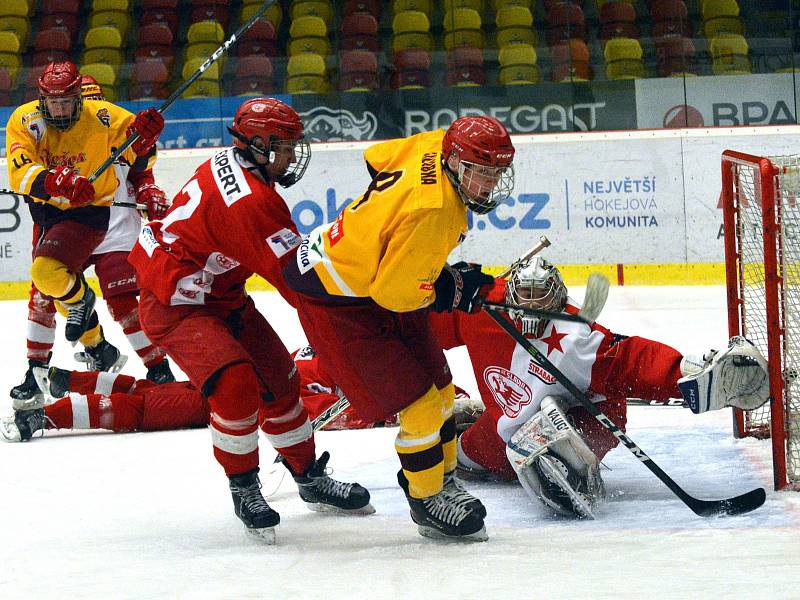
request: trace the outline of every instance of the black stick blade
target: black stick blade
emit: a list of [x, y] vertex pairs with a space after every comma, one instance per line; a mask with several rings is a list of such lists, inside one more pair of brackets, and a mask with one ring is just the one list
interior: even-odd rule
[[729, 499], [713, 501], [709, 501], [693, 498], [686, 504], [698, 515], [703, 517], [726, 516], [733, 516], [747, 513], [756, 509], [763, 505], [766, 499], [766, 493], [764, 488], [757, 488], [744, 494]]

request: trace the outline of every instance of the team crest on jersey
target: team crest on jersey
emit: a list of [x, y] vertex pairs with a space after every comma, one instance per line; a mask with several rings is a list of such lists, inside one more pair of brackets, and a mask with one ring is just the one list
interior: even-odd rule
[[315, 357], [315, 353], [313, 349], [310, 345], [308, 345], [298, 350], [294, 358], [295, 361], [302, 360], [310, 360]]
[[41, 111], [36, 111], [31, 113], [27, 114], [22, 117], [22, 124], [35, 140], [37, 144], [40, 143], [44, 136], [45, 130], [45, 125]]
[[532, 360], [530, 360], [528, 368], [528, 372], [547, 385], [552, 385], [556, 383], [556, 378], [545, 370], [542, 366]]
[[495, 400], [507, 417], [512, 418], [517, 417], [525, 406], [531, 403], [533, 396], [532, 392], [527, 383], [512, 372], [502, 367], [496, 366], [489, 366], [483, 373], [484, 380]]
[[110, 128], [110, 114], [107, 108], [101, 108], [97, 111], [96, 116], [98, 119], [105, 127]]
[[266, 238], [268, 245], [278, 259], [288, 253], [301, 244], [301, 239], [297, 234], [287, 228], [283, 228]]

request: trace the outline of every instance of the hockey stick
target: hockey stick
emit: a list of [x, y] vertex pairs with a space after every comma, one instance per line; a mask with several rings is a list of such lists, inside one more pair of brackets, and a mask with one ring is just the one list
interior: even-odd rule
[[516, 264], [527, 261], [535, 255], [552, 244], [546, 236], [542, 235], [540, 238], [539, 242], [521, 257], [514, 261], [506, 270], [501, 273], [498, 277], [504, 279], [510, 274]]
[[[222, 44], [208, 59], [161, 104], [157, 111], [163, 114], [186, 90], [192, 83], [227, 51], [257, 20], [263, 16], [275, 0], [266, 0], [260, 9]], [[132, 133], [123, 143], [96, 171], [89, 176], [89, 181], [93, 182], [129, 147], [139, 138], [139, 133]], [[136, 207], [134, 203], [118, 202], [115, 206]]]
[[721, 500], [701, 500], [690, 495], [669, 476], [640, 448], [603, 413], [559, 370], [513, 325], [498, 312], [488, 307], [487, 311], [490, 317], [530, 354], [537, 363], [551, 374], [573, 397], [578, 403], [616, 437], [679, 498], [697, 515], [705, 517], [721, 515], [737, 515], [752, 511], [764, 504], [766, 497], [765, 488], [757, 488], [741, 495]]

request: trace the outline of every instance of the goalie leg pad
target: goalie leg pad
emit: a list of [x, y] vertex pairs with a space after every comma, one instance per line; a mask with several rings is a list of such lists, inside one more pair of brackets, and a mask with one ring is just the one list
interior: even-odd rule
[[540, 411], [519, 429], [508, 443], [507, 456], [525, 490], [531, 495], [559, 514], [582, 518], [593, 518], [596, 505], [604, 496], [604, 490], [599, 471], [599, 461], [579, 434], [569, 422], [562, 407], [556, 398], [548, 397], [542, 401]]
[[766, 360], [758, 349], [745, 337], [735, 336], [729, 342], [728, 349], [707, 356], [704, 366], [699, 372], [687, 375], [678, 380], [678, 386], [684, 399], [692, 411], [697, 414], [726, 407], [735, 407], [745, 410], [752, 410], [764, 404], [769, 398], [769, 381]]

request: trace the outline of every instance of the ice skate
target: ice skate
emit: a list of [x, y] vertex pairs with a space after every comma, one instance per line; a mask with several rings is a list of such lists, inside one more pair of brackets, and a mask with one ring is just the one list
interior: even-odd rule
[[485, 508], [481, 501], [470, 493], [464, 488], [463, 483], [457, 475], [455, 470], [444, 474], [443, 490], [472, 510], [482, 518], [485, 518], [487, 513]]
[[85, 363], [88, 371], [102, 371], [115, 373], [120, 371], [127, 361], [127, 356], [120, 353], [119, 349], [111, 344], [103, 338], [101, 342], [92, 347], [86, 347], [84, 351], [75, 353], [74, 357], [76, 361]]
[[14, 411], [14, 415], [0, 419], [0, 434], [6, 442], [20, 442], [30, 440], [37, 431], [44, 430], [46, 426], [46, 417], [43, 409], [39, 409]]
[[69, 392], [69, 385], [70, 371], [58, 368], [54, 367], [34, 367], [33, 372], [37, 384], [42, 393], [57, 399], [66, 396]]
[[163, 360], [147, 369], [146, 379], [157, 384], [171, 383], [175, 381], [175, 377], [171, 371], [168, 359], [164, 356]]
[[241, 474], [229, 476], [229, 485], [233, 500], [235, 513], [243, 523], [248, 534], [267, 544], [275, 544], [275, 534], [274, 527], [280, 523], [280, 515], [270, 507], [264, 499], [260, 491], [261, 485], [258, 475], [259, 468]]
[[63, 304], [68, 310], [65, 332], [66, 339], [73, 343], [77, 342], [86, 331], [93, 313], [96, 299], [95, 292], [84, 282], [84, 294], [80, 301], [70, 304]]
[[346, 483], [330, 478], [326, 467], [330, 456], [326, 450], [312, 465], [305, 474], [295, 475], [284, 460], [284, 464], [292, 474], [297, 486], [301, 498], [307, 505], [310, 510], [318, 512], [337, 512], [347, 514], [365, 515], [374, 513], [375, 509], [370, 503], [370, 493], [358, 483]]
[[37, 384], [34, 373], [34, 369], [39, 368], [46, 367], [49, 360], [48, 355], [48, 361], [28, 360], [29, 367], [26, 371], [22, 382], [10, 390], [10, 395], [12, 399], [12, 406], [14, 410], [29, 410], [37, 408], [41, 408], [44, 404], [44, 398]]
[[408, 490], [408, 481], [401, 469], [398, 473], [398, 482], [405, 493], [410, 507], [411, 518], [418, 526], [418, 531], [422, 536], [440, 540], [453, 541], [480, 542], [488, 540], [483, 518], [472, 507], [468, 506], [471, 502], [460, 492], [454, 492], [452, 487], [427, 498], [417, 499], [410, 496]]

